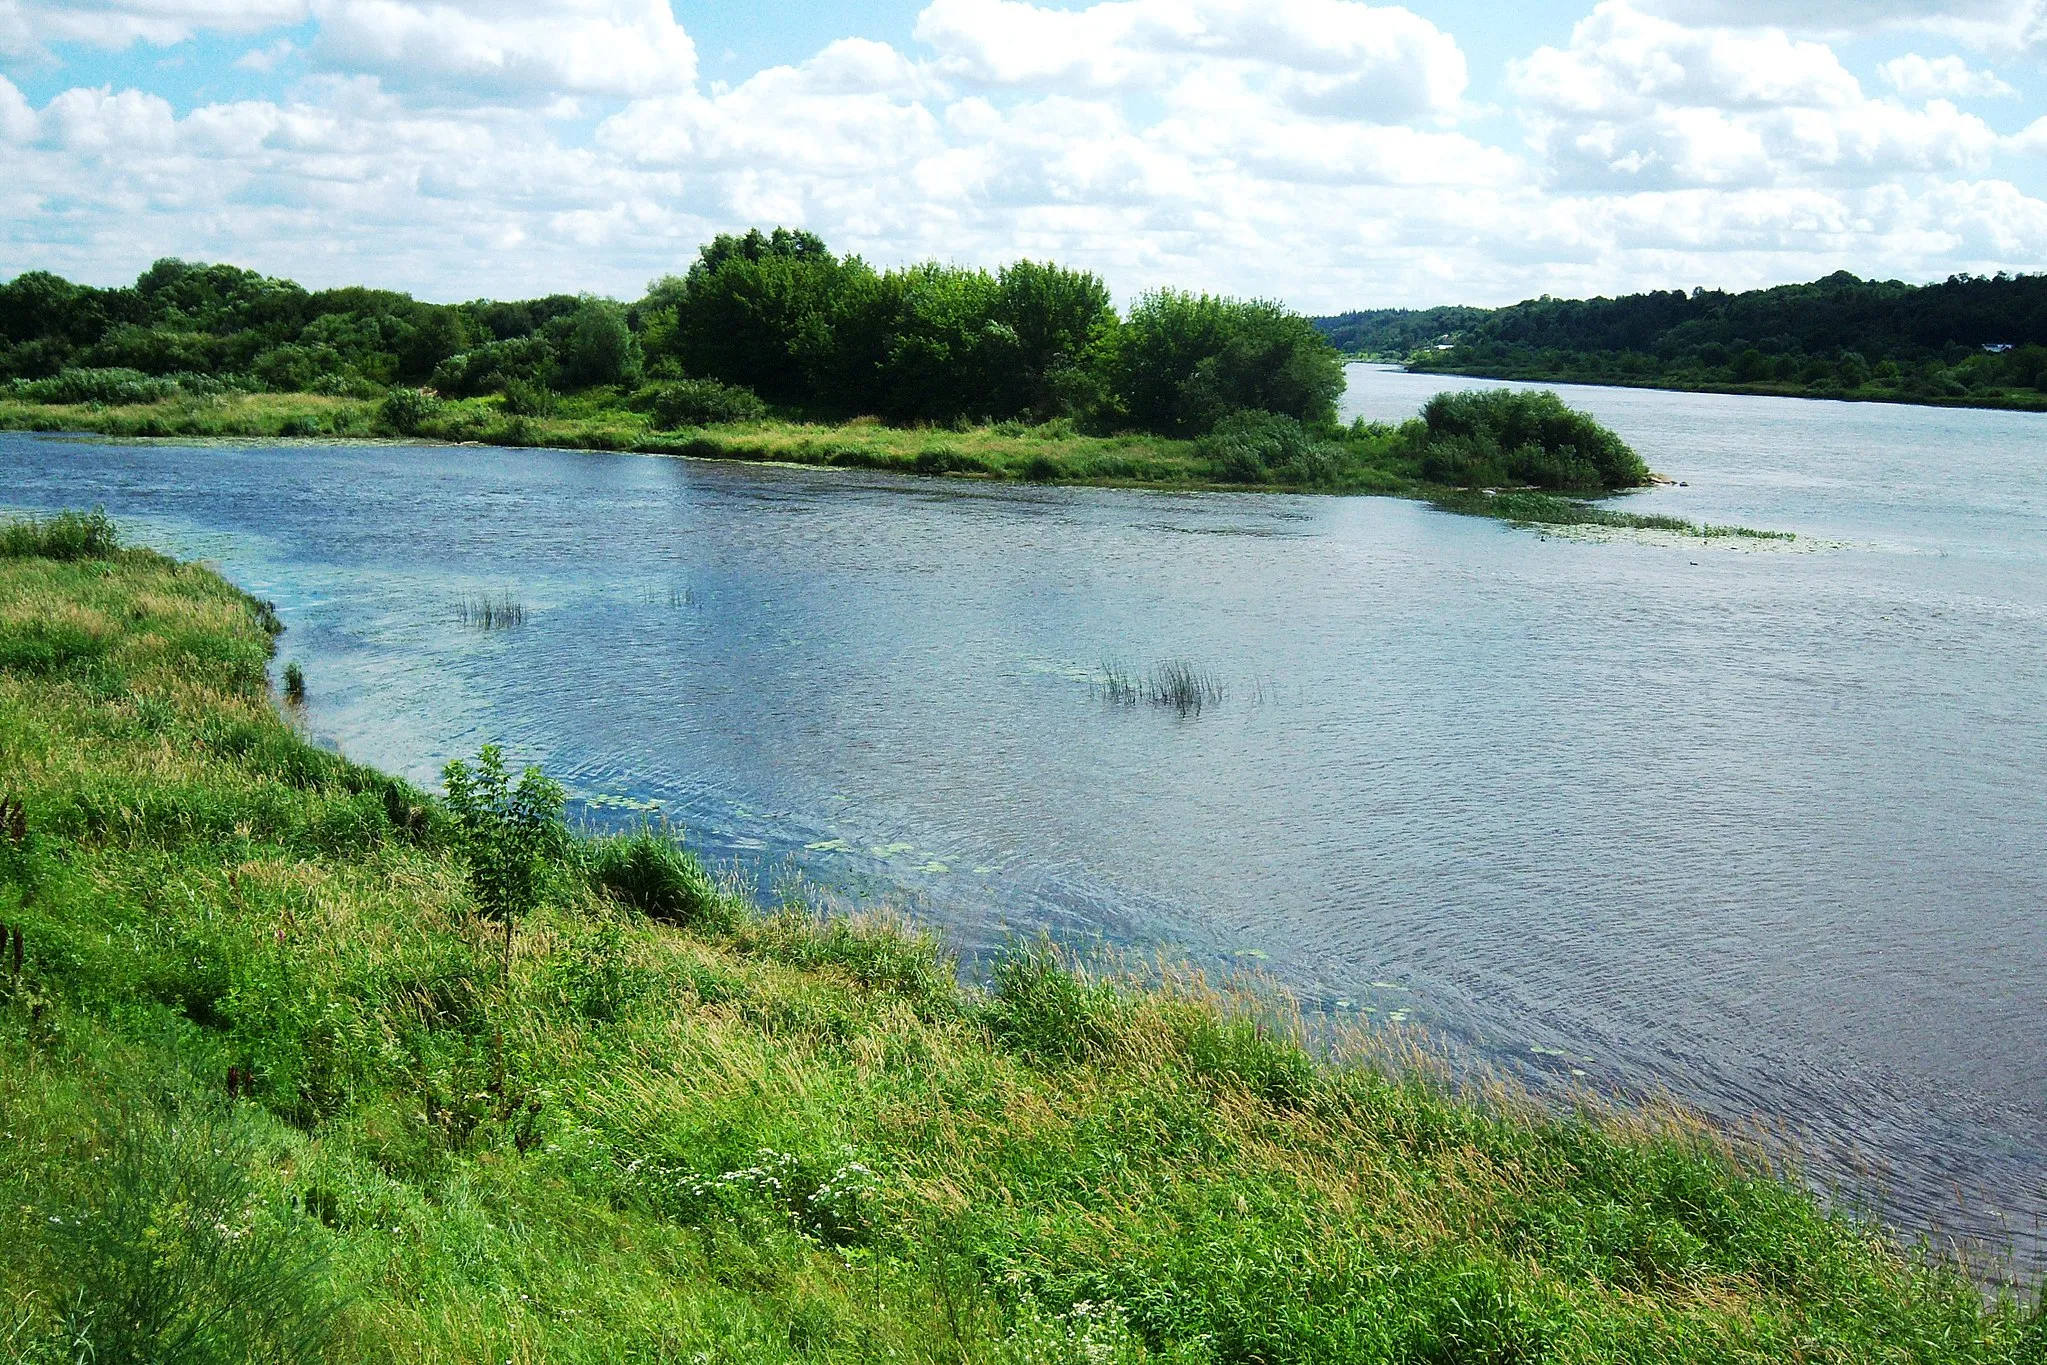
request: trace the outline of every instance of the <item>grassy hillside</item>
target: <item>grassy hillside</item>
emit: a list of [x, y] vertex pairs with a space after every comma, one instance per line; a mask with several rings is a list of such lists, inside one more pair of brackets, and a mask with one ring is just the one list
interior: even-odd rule
[[1018, 948], [986, 989], [964, 988], [932, 939], [883, 920], [825, 922], [737, 903], [662, 841], [535, 843], [538, 902], [510, 942], [478, 912], [504, 889], [445, 803], [302, 743], [270, 696], [268, 612], [205, 569], [111, 546], [103, 527], [78, 519], [0, 536], [0, 1133], [0, 1361], [277, 1361], [1700, 1362], [2047, 1361], [2043, 1320], [1820, 1209], [1804, 1191], [1678, 1119], [1541, 1115], [1505, 1097], [1457, 1094], [1362, 1034], [1314, 1060], [1284, 1003], [1230, 997], [1183, 978], [1152, 988], [1076, 975], [1045, 948]]

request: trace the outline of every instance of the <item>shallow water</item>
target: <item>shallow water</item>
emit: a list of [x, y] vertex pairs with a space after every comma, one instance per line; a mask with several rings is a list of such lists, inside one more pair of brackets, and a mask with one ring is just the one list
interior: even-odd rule
[[[2047, 419], [2031, 415], [1567, 388], [1675, 480], [1627, 507], [1799, 532], [1796, 545], [1547, 536], [1393, 500], [1040, 489], [604, 455], [376, 445], [205, 445], [0, 436], [0, 501], [34, 509], [99, 504], [164, 548], [207, 556], [278, 607], [310, 684], [309, 728], [356, 757], [422, 780], [490, 738], [567, 780], [593, 819], [617, 821], [654, 802], [701, 846], [772, 884], [803, 877], [854, 900], [898, 902], [948, 927], [971, 952], [1032, 926], [1270, 970], [1318, 1009], [1414, 1023], [1537, 1084], [1663, 1089], [1732, 1122], [1766, 1114], [1799, 1136], [1823, 1180], [1844, 1179], [1907, 1226], [1983, 1235], [2037, 1267], [2047, 1210], [2047, 572]], [[1105, 661], [1137, 672], [1174, 658], [1213, 670], [1226, 696], [1195, 715], [1107, 700], [1098, 684]], [[1347, 411], [1397, 421], [1450, 381], [1355, 367]], [[465, 594], [503, 589], [528, 607], [526, 626], [486, 634], [457, 624]]]

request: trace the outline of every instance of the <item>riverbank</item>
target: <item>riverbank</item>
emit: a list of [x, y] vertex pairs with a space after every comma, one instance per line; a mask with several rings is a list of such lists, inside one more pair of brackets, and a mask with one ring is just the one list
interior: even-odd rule
[[[1285, 1001], [1201, 984], [1088, 979], [1036, 949], [1012, 955], [986, 990], [961, 987], [939, 943], [902, 925], [770, 914], [727, 895], [658, 844], [626, 857], [574, 846], [547, 861], [543, 904], [520, 922], [508, 968], [500, 928], [481, 918], [450, 811], [421, 792], [304, 744], [268, 693], [269, 617], [212, 572], [113, 547], [77, 522], [74, 535], [0, 537], [0, 753], [8, 806], [0, 827], [0, 921], [13, 926], [0, 1002], [0, 1297], [11, 1360], [45, 1360], [82, 1334], [100, 1356], [133, 1355], [195, 1319], [214, 1360], [275, 1346], [271, 1359], [439, 1360], [795, 1359], [1212, 1361], [1806, 1360], [2028, 1361], [2047, 1345], [2047, 1325], [1864, 1226], [1829, 1216], [1787, 1175], [1673, 1114], [1547, 1114], [1507, 1094], [1458, 1092], [1392, 1034], [1346, 1032], [1323, 1055]], [[141, 1286], [162, 1290], [147, 1342], [100, 1305]]]
[[305, 394], [230, 394], [129, 405], [53, 405], [0, 401], [0, 430], [97, 434], [129, 439], [414, 439], [446, 443], [599, 451], [869, 470], [926, 477], [1175, 491], [1255, 491], [1390, 496], [1429, 502], [1446, 510], [1527, 525], [1603, 526], [1716, 538], [1792, 539], [1787, 533], [1704, 525], [1668, 516], [1639, 514], [1573, 497], [1531, 492], [1500, 498], [1429, 482], [1389, 428], [1350, 429], [1321, 456], [1246, 479], [1204, 443], [1136, 434], [1097, 436], [1080, 433], [1069, 422], [992, 424], [953, 429], [892, 427], [871, 419], [824, 423], [772, 419], [662, 431], [607, 392], [566, 397], [555, 414], [537, 417], [508, 413], [497, 400], [475, 399], [440, 404], [400, 432], [379, 402]]
[[[1633, 388], [1680, 392], [1947, 408], [1964, 408], [2047, 413], [2047, 393], [2029, 390], [2001, 390], [1953, 394], [1911, 393], [1873, 383], [1849, 388], [1836, 383], [1809, 385], [1793, 381], [1719, 382], [1684, 378], [1525, 365], [1461, 365], [1395, 360], [1408, 373], [1492, 379], [1529, 384]], [[1346, 360], [1372, 361], [1372, 357], [1350, 356]]]

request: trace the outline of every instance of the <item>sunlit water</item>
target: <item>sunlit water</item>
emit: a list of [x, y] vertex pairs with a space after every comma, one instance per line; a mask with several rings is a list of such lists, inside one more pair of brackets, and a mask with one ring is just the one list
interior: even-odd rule
[[[1319, 1011], [1425, 1025], [1461, 1055], [1508, 1066], [1534, 1085], [1668, 1091], [1731, 1122], [1764, 1116], [1797, 1134], [1823, 1179], [1844, 1178], [1907, 1226], [1980, 1234], [2040, 1265], [2047, 1184], [2047, 418], [1573, 387], [1565, 396], [1610, 422], [1679, 486], [1634, 496], [1627, 506], [1799, 532], [1797, 545], [1557, 538], [1391, 500], [1056, 490], [606, 455], [373, 445], [205, 445], [0, 437], [0, 502], [36, 509], [101, 504], [151, 543], [208, 558], [279, 609], [310, 682], [309, 729], [359, 758], [430, 783], [442, 762], [495, 738], [569, 782], [591, 819], [617, 821], [653, 803], [700, 847], [772, 885], [802, 877], [856, 902], [892, 901], [946, 927], [968, 954], [1035, 927], [1269, 970]], [[1196, 716], [1108, 700], [1097, 684], [1105, 661], [1137, 672], [1170, 658], [1212, 669], [1226, 695]], [[1357, 368], [1346, 411], [1397, 421], [1449, 381]], [[529, 608], [523, 628], [485, 633], [456, 622], [465, 594], [503, 589]]]

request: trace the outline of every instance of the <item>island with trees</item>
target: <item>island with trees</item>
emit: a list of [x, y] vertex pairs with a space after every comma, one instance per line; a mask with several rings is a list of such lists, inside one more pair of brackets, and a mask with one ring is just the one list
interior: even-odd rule
[[31, 271], [0, 287], [0, 428], [154, 437], [396, 437], [790, 462], [969, 478], [1159, 487], [1254, 488], [1403, 495], [1515, 520], [1700, 529], [1672, 518], [1639, 516], [1586, 502], [1650, 482], [1649, 468], [1612, 433], [1548, 395], [1442, 396], [1405, 424], [1337, 421], [1344, 376], [1340, 352], [1314, 323], [1277, 303], [1162, 290], [1141, 295], [1121, 313], [1094, 274], [1024, 259], [995, 270], [931, 263], [881, 271], [801, 230], [718, 236], [681, 275], [664, 276], [631, 304], [585, 294], [442, 305], [371, 287], [315, 290], [232, 266], [160, 260], [128, 287], [98, 288]]
[[1940, 405], [2047, 410], [2047, 275], [1982, 277], [1961, 275], [1927, 286], [1867, 280], [1842, 271], [1815, 282], [1739, 293], [1699, 289], [1580, 300], [1541, 298], [1497, 309], [1454, 307], [1358, 311], [1314, 320], [1332, 344], [1349, 356], [1400, 363], [1415, 371], [1553, 383], [1580, 383]]

